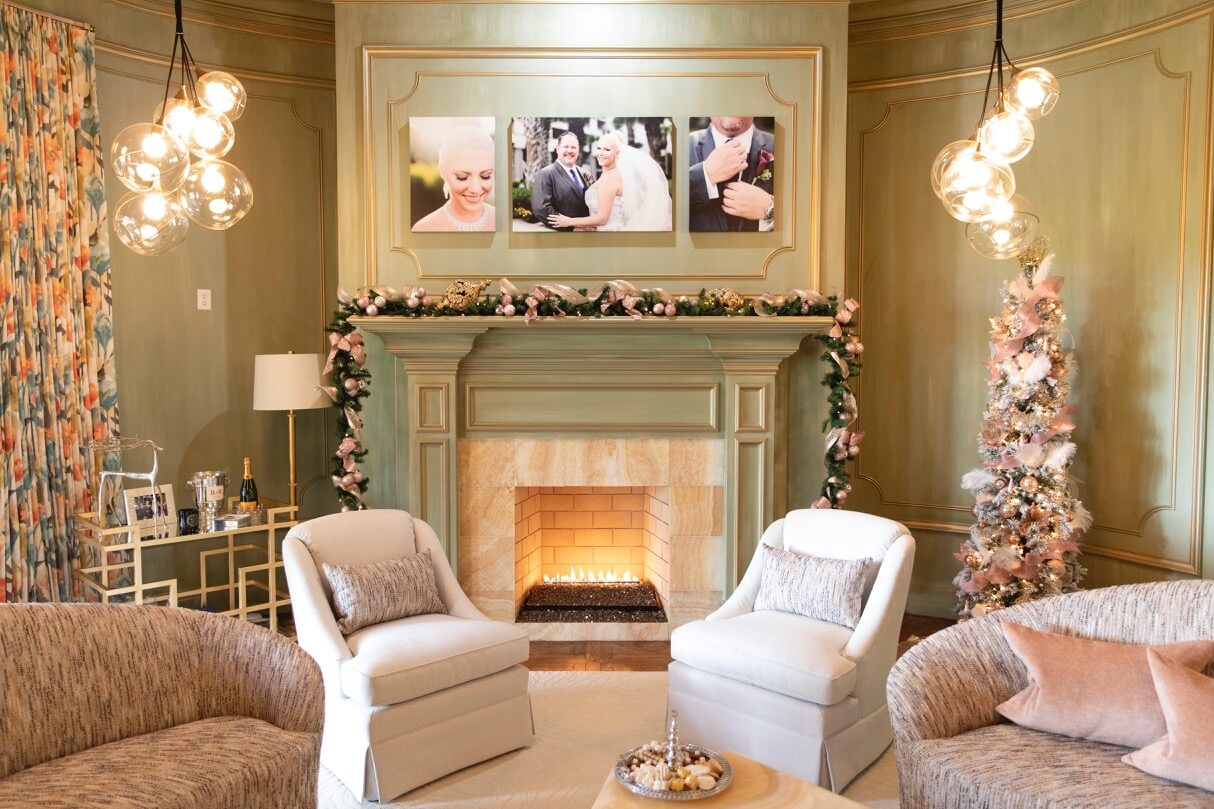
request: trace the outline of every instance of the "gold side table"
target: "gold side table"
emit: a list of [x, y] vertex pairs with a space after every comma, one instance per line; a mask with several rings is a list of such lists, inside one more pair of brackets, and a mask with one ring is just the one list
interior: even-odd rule
[[[279, 586], [278, 573], [284, 564], [278, 557], [279, 532], [284, 533], [297, 523], [298, 507], [266, 501], [266, 523], [261, 525], [156, 539], [143, 537], [139, 525], [106, 527], [95, 511], [77, 514], [74, 519], [75, 533], [83, 548], [87, 548], [93, 557], [86, 565], [83, 552], [81, 564], [74, 572], [77, 581], [103, 603], [119, 600], [131, 600], [135, 603], [162, 603], [177, 607], [181, 599], [198, 597], [200, 606], [208, 606], [208, 598], [223, 591], [227, 596], [227, 609], [216, 612], [250, 621], [265, 612], [269, 629], [279, 631], [277, 609], [291, 603], [285, 588]], [[223, 539], [221, 547], [199, 550], [199, 588], [181, 591], [176, 577], [157, 581], [146, 581], [144, 577], [144, 555], [148, 549]], [[208, 561], [219, 556], [226, 562], [226, 577], [217, 583], [208, 573]], [[130, 584], [114, 584], [115, 576], [129, 572]], [[252, 564], [242, 563], [241, 555], [254, 553], [259, 560]], [[250, 603], [249, 596], [254, 591], [264, 594], [264, 600]], [[235, 498], [230, 498], [228, 507], [235, 508]]]

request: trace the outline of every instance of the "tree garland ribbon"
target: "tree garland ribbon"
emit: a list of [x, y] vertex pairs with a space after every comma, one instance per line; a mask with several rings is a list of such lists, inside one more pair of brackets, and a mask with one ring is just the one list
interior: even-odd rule
[[702, 289], [698, 295], [677, 295], [660, 288], [640, 288], [622, 278], [610, 281], [591, 291], [548, 282], [536, 284], [525, 291], [503, 277], [497, 294], [483, 294], [492, 282], [460, 280], [453, 282], [442, 295], [431, 295], [420, 285], [398, 290], [384, 284], [359, 288], [353, 294], [338, 289], [339, 307], [328, 324], [330, 348], [324, 371], [332, 384], [324, 389], [342, 413], [338, 423], [339, 446], [334, 455], [332, 480], [343, 511], [362, 508], [369, 480], [359, 467], [368, 450], [363, 443], [362, 401], [369, 393], [371, 374], [366, 368], [367, 356], [363, 338], [349, 321], [350, 316], [404, 316], [408, 317], [495, 316], [510, 318], [521, 313], [526, 323], [541, 317], [627, 317], [638, 321], [647, 317], [754, 316], [766, 318], [797, 316], [832, 316], [835, 322], [827, 333], [816, 336], [827, 350], [821, 357], [829, 366], [822, 383], [829, 388], [829, 416], [824, 424], [826, 476], [815, 508], [838, 508], [850, 490], [845, 462], [857, 456], [863, 433], [849, 429], [859, 414], [849, 383], [858, 374], [863, 346], [856, 337], [852, 320], [859, 306], [852, 298], [842, 302], [809, 289], [793, 289], [784, 294], [768, 293], [748, 299], [731, 288]]

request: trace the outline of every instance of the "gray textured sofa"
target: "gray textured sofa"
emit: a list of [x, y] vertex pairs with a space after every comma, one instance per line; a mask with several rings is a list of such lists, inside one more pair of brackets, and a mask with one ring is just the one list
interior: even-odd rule
[[227, 617], [168, 607], [79, 604], [0, 605], [0, 808], [169, 807], [176, 809], [297, 809], [316, 806], [320, 737], [323, 720], [323, 687], [318, 667], [300, 648], [268, 630]]
[[997, 714], [994, 707], [1027, 686], [1026, 671], [1005, 641], [998, 623], [1009, 620], [1044, 631], [1129, 643], [1161, 643], [1214, 638], [1214, 581], [1194, 580], [1118, 586], [1063, 595], [1004, 610], [936, 633], [912, 648], [893, 666], [886, 689], [896, 745], [901, 809], [1089, 809], [1112, 807], [1191, 809], [1214, 807], [1214, 793], [1156, 778], [1119, 761], [1128, 748], [1069, 738], [1010, 725]]

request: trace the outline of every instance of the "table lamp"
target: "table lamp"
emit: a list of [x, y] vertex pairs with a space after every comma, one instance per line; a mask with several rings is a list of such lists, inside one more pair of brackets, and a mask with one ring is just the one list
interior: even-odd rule
[[331, 406], [332, 402], [322, 389], [323, 356], [319, 354], [296, 354], [292, 352], [285, 354], [255, 355], [253, 410], [286, 410], [288, 414], [289, 456], [289, 505], [297, 506], [296, 457], [296, 410], [317, 409]]

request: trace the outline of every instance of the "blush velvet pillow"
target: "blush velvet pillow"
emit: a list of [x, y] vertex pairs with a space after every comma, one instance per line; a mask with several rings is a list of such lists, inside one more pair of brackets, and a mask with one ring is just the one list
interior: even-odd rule
[[1028, 670], [1030, 686], [995, 708], [1000, 714], [1018, 725], [1068, 736], [1130, 747], [1145, 747], [1162, 737], [1167, 730], [1147, 658], [1148, 649], [1157, 650], [1188, 669], [1200, 672], [1214, 655], [1214, 641], [1201, 640], [1154, 646], [1097, 641], [1042, 632], [1007, 621], [1000, 623], [1006, 640]]
[[859, 621], [867, 572], [871, 559], [832, 559], [801, 554], [763, 545], [764, 566], [759, 590], [753, 610], [772, 610], [792, 613], [853, 628]]
[[336, 565], [322, 562], [321, 571], [331, 590], [333, 607], [339, 629], [345, 636], [365, 626], [409, 616], [432, 613], [446, 613], [446, 608], [438, 594], [429, 549], [400, 558], [360, 565]]
[[1167, 726], [1167, 736], [1143, 749], [1123, 756], [1124, 762], [1153, 775], [1181, 782], [1214, 792], [1214, 679], [1191, 670], [1169, 658], [1152, 650], [1148, 652], [1148, 660], [1157, 694]]

